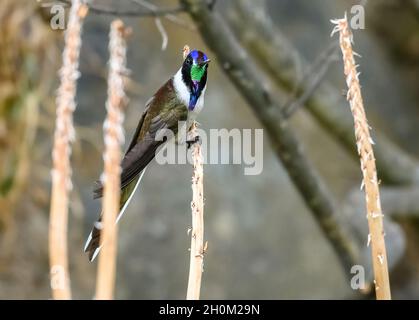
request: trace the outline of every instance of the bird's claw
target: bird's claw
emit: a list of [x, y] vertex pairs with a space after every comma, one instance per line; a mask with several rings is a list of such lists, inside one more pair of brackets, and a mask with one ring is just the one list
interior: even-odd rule
[[192, 139], [186, 141], [187, 145], [187, 148], [190, 149], [190, 147], [194, 145], [195, 143], [199, 143], [200, 145], [202, 144], [202, 140], [200, 136], [198, 135], [196, 136]]

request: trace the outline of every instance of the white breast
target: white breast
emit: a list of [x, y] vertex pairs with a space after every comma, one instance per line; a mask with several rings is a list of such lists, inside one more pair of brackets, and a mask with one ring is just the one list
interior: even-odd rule
[[[181, 67], [176, 74], [175, 74], [173, 83], [178, 97], [185, 105], [187, 107], [189, 106], [190, 96], [190, 90], [185, 84], [182, 78], [182, 72]], [[205, 86], [199, 98], [193, 111], [189, 111], [188, 114], [188, 119], [192, 120], [196, 120], [195, 119], [197, 115], [202, 109], [204, 105], [204, 97], [206, 89], [206, 86]]]

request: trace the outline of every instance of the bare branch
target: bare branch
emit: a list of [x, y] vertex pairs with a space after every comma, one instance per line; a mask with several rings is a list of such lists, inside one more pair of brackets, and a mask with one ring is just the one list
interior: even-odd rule
[[[152, 9], [142, 10], [120, 10], [101, 7], [98, 7], [88, 3], [88, 5], [90, 12], [101, 15], [121, 16], [132, 17], [157, 17], [177, 14], [185, 11], [183, 7], [181, 6], [173, 8], [158, 8], [151, 10]], [[71, 0], [58, 0], [61, 2], [71, 5]]]
[[[194, 29], [193, 27], [186, 22], [175, 15], [176, 14], [170, 13], [168, 13], [164, 15], [166, 19], [176, 24], [180, 25], [189, 29]], [[152, 12], [157, 12], [161, 9], [157, 6], [144, 0], [130, 0], [130, 1], [139, 5], [151, 11]], [[181, 12], [185, 10], [182, 10], [178, 12]], [[179, 7], [179, 9], [181, 8], [183, 7]]]
[[158, 30], [162, 37], [162, 51], [166, 50], [168, 42], [168, 36], [166, 31], [162, 23], [160, 18], [155, 18], [155, 23]]
[[[307, 65], [299, 53], [282, 33], [275, 27], [267, 14], [259, 6], [255, 6], [253, 1], [243, 0], [234, 2], [236, 10], [232, 10], [228, 17], [236, 35], [244, 46], [256, 57], [261, 64], [270, 74], [278, 86], [290, 92], [297, 81], [293, 66], [296, 56], [303, 65]], [[336, 138], [356, 157], [356, 151], [353, 141], [353, 120], [346, 107], [346, 103], [339, 91], [333, 85], [323, 82], [318, 89], [307, 101], [306, 108], [318, 121], [318, 122]], [[378, 170], [383, 180], [388, 183], [399, 184], [419, 183], [419, 162], [383, 135], [375, 132], [375, 139], [377, 143], [375, 150]], [[307, 91], [305, 84], [298, 90], [302, 92]], [[246, 20], [245, 24], [237, 23]]]
[[313, 64], [309, 68], [302, 77], [306, 84], [300, 84], [295, 87], [300, 88], [304, 86], [305, 89], [296, 100], [289, 104], [283, 107], [283, 111], [286, 118], [290, 117], [297, 109], [306, 104], [306, 103], [312, 96], [324, 80], [326, 76], [329, 69], [333, 62], [337, 61], [337, 55], [336, 55], [338, 47], [336, 44], [332, 44], [329, 48], [327, 48]]

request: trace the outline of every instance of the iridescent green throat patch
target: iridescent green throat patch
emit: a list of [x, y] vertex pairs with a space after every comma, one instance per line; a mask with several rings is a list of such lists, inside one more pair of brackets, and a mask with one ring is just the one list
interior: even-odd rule
[[191, 68], [191, 79], [194, 81], [200, 81], [205, 72], [206, 69], [206, 65], [203, 65], [202, 67], [198, 65], [193, 65]]

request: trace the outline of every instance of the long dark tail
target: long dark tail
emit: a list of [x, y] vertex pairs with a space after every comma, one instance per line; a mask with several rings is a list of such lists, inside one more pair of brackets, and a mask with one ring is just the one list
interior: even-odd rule
[[[101, 248], [100, 244], [100, 240], [102, 227], [102, 212], [99, 218], [95, 223], [87, 240], [84, 248], [84, 252], [87, 252], [90, 261], [93, 261], [99, 253]], [[124, 188], [121, 191], [120, 207], [120, 211], [118, 216], [116, 220], [116, 224], [120, 220], [132, 198], [141, 181], [145, 171], [145, 168], [139, 176], [130, 183]], [[102, 191], [103, 190], [99, 189], [94, 192], [99, 197], [102, 195]]]

